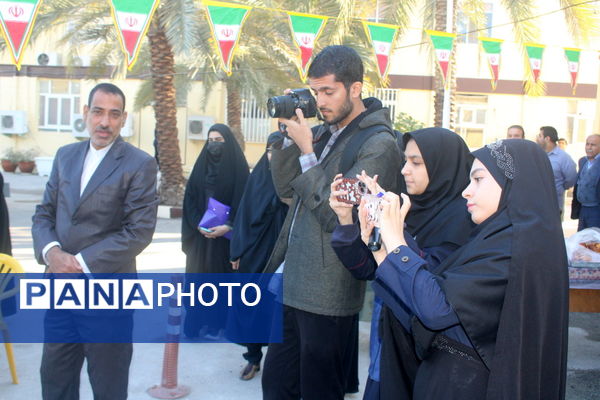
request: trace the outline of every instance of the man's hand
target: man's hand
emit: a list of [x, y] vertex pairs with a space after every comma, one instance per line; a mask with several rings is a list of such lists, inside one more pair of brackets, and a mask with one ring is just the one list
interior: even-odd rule
[[236, 259], [238, 260], [230, 261], [230, 262], [232, 266], [233, 271], [234, 270], [238, 270], [239, 268], [240, 259]]
[[68, 253], [64, 251], [59, 247], [55, 246], [50, 249], [46, 254], [46, 258], [48, 262], [48, 268], [47, 272], [56, 273], [81, 273], [83, 272], [82, 268], [77, 260], [74, 255]]
[[297, 145], [303, 155], [313, 153], [313, 137], [311, 129], [303, 115], [302, 110], [296, 108], [296, 118], [292, 119], [279, 119], [279, 122], [285, 124], [288, 135]]

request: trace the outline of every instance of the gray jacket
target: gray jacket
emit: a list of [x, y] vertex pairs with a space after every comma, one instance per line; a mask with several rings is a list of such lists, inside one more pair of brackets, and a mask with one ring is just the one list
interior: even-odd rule
[[[360, 130], [352, 132], [344, 132], [337, 138], [338, 142], [320, 164], [302, 173], [299, 161], [300, 149], [294, 144], [282, 150], [275, 150], [272, 157], [271, 169], [276, 189], [281, 198], [294, 198], [265, 272], [274, 272], [285, 259], [283, 294], [285, 305], [321, 315], [346, 316], [358, 313], [363, 306], [365, 282], [354, 279], [338, 259], [331, 246], [331, 235], [337, 223], [337, 216], [329, 205], [330, 185], [338, 170], [341, 157], [348, 140]], [[364, 170], [370, 175], [379, 175], [379, 182], [384, 189], [395, 190], [401, 157], [396, 145], [396, 139], [388, 132], [379, 132], [371, 136], [362, 147], [355, 163], [345, 176], [352, 177]], [[389, 110], [381, 109], [366, 116], [359, 124], [360, 129], [379, 124], [390, 125]], [[290, 229], [297, 206], [298, 209], [291, 234]]]
[[136, 272], [135, 257], [151, 242], [156, 222], [158, 200], [156, 192], [156, 162], [150, 155], [125, 142], [119, 136], [92, 176], [84, 191], [80, 197], [80, 182], [84, 162], [89, 146], [89, 141], [67, 145], [58, 150], [42, 203], [37, 206], [33, 221], [32, 233], [36, 258], [43, 265], [42, 250], [49, 242], [58, 241], [63, 250], [74, 255], [80, 252], [91, 273]]

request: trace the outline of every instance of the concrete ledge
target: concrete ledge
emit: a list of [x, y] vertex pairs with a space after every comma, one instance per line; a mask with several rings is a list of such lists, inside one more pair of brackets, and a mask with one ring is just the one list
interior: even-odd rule
[[171, 219], [177, 218], [181, 218], [182, 216], [182, 208], [163, 205], [159, 205], [158, 208], [158, 212], [157, 214], [158, 218]]

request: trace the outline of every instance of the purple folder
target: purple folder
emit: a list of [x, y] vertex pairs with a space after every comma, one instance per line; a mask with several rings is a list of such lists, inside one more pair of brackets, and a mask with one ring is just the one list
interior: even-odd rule
[[[198, 225], [198, 227], [202, 227], [208, 229], [221, 225], [225, 224], [229, 219], [229, 215], [231, 207], [226, 205], [211, 197], [208, 200], [207, 208]], [[223, 237], [231, 240], [232, 235], [232, 231], [228, 231]]]

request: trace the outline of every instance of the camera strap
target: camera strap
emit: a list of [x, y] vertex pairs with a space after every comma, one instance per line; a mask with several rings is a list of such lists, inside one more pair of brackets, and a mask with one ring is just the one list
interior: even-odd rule
[[343, 151], [339, 167], [339, 171], [344, 175], [350, 170], [356, 161], [359, 151], [366, 141], [374, 134], [381, 132], [387, 132], [394, 136], [394, 138], [398, 139], [397, 135], [389, 126], [382, 124], [376, 124], [368, 127], [358, 132], [350, 138]]

